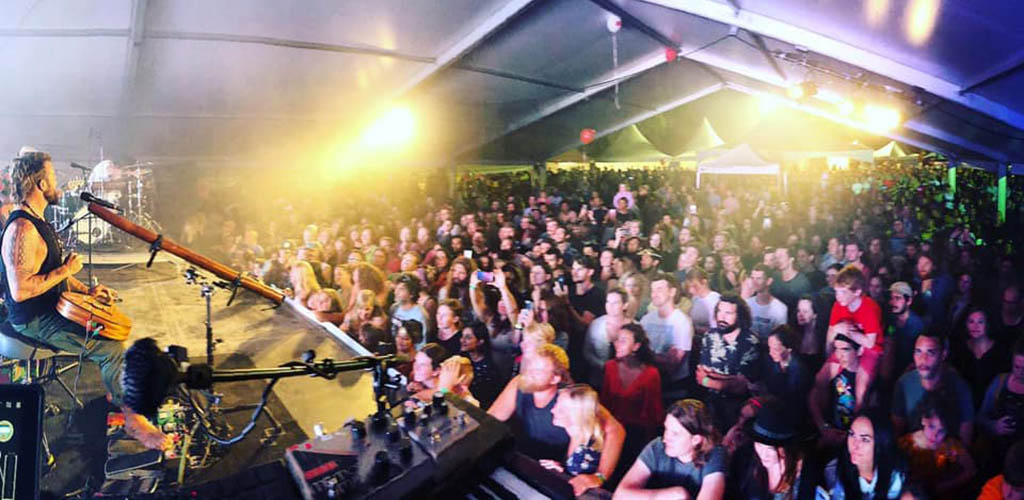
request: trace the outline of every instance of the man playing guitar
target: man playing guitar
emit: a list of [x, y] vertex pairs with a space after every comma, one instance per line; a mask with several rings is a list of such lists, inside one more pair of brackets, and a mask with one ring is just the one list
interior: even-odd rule
[[144, 417], [131, 411], [122, 401], [123, 392], [120, 381], [125, 350], [124, 343], [87, 335], [84, 328], [58, 314], [56, 307], [62, 291], [81, 292], [112, 299], [115, 294], [109, 289], [100, 285], [91, 290], [73, 276], [83, 268], [82, 258], [73, 252], [63, 259], [56, 232], [41, 216], [46, 207], [59, 201], [60, 191], [57, 187], [55, 171], [49, 154], [23, 148], [12, 169], [12, 181], [16, 208], [10, 215], [3, 231], [1, 252], [3, 268], [0, 274], [4, 290], [4, 302], [8, 310], [7, 321], [21, 334], [63, 351], [80, 353], [100, 366], [103, 382], [114, 404], [120, 406], [126, 417], [125, 430], [149, 448], [164, 449], [170, 446], [171, 440]]

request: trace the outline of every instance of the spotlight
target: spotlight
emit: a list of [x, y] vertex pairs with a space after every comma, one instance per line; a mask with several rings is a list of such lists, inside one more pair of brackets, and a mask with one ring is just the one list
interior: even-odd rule
[[894, 129], [899, 126], [902, 119], [900, 111], [895, 108], [876, 105], [865, 105], [863, 112], [863, 121], [870, 129], [882, 131], [889, 131]]
[[809, 81], [804, 81], [799, 84], [791, 86], [787, 89], [787, 94], [791, 99], [798, 100], [809, 98], [815, 96], [818, 91], [816, 84], [808, 80]]
[[839, 115], [844, 117], [848, 117], [853, 114], [855, 110], [855, 106], [852, 100], [846, 99], [842, 99], [837, 105], [837, 110]]
[[415, 120], [409, 108], [392, 108], [388, 113], [376, 120], [365, 132], [362, 138], [365, 145], [372, 147], [383, 147], [403, 145], [411, 140], [415, 129]]

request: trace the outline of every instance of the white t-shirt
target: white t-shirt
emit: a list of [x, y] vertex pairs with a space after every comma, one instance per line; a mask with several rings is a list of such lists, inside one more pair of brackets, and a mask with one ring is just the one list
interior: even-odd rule
[[[661, 318], [656, 310], [651, 311], [644, 315], [640, 322], [650, 341], [652, 351], [656, 354], [666, 354], [672, 347], [688, 353], [691, 349], [694, 332], [693, 324], [689, 316], [675, 308], [668, 318]], [[666, 376], [667, 380], [672, 381], [681, 380], [689, 375], [689, 356], [688, 354], [675, 374]]]
[[714, 310], [721, 296], [718, 292], [710, 291], [707, 296], [702, 298], [698, 297], [693, 297], [690, 314], [693, 324], [696, 329], [700, 329], [707, 330], [715, 326], [714, 314]]
[[763, 341], [768, 337], [774, 328], [787, 322], [787, 308], [785, 304], [778, 299], [774, 297], [768, 305], [762, 305], [758, 303], [756, 295], [746, 299], [751, 311], [752, 321], [751, 330]]

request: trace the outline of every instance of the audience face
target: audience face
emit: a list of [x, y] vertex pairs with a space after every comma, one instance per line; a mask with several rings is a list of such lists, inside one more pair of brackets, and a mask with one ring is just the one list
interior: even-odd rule
[[561, 380], [557, 374], [554, 366], [551, 360], [542, 356], [531, 356], [523, 359], [524, 366], [519, 385], [520, 390], [526, 393], [531, 393], [538, 392], [555, 388]]
[[1019, 290], [1016, 286], [1012, 286], [1005, 289], [1002, 295], [1002, 312], [1004, 316], [1014, 317], [1020, 314], [1021, 308], [1021, 296]]
[[624, 314], [626, 305], [623, 300], [622, 296], [618, 293], [607, 293], [606, 298], [605, 309], [607, 314], [612, 317], [621, 318]]
[[882, 297], [884, 290], [884, 284], [881, 278], [877, 275], [870, 278], [868, 284], [868, 292], [871, 297]]
[[720, 302], [716, 306], [715, 319], [719, 330], [723, 333], [730, 333], [738, 327], [738, 320], [737, 305], [729, 302]]
[[782, 448], [755, 442], [753, 446], [756, 453], [763, 467], [767, 469], [781, 468], [785, 468], [784, 453]]
[[460, 347], [463, 352], [471, 353], [475, 353], [480, 346], [481, 342], [476, 336], [472, 328], [470, 326], [462, 329], [462, 333], [460, 339]]
[[973, 311], [967, 318], [966, 325], [969, 338], [975, 340], [983, 338], [987, 335], [987, 319], [985, 313], [981, 311]]
[[904, 314], [909, 308], [911, 301], [906, 298], [903, 294], [893, 291], [889, 291], [889, 303], [892, 313], [897, 316]]
[[913, 356], [915, 367], [920, 374], [922, 378], [931, 379], [938, 376], [941, 365], [945, 355], [943, 347], [937, 339], [921, 335], [916, 340]]
[[665, 447], [665, 452], [667, 456], [686, 462], [691, 461], [695, 451], [699, 449], [704, 438], [703, 436], [691, 434], [676, 418], [671, 415], [667, 415], [664, 422], [664, 431], [662, 439]]
[[671, 305], [674, 305], [676, 290], [670, 287], [668, 282], [665, 280], [657, 280], [651, 283], [651, 303], [654, 307], [659, 308]]
[[934, 268], [934, 264], [930, 258], [925, 256], [918, 257], [916, 268], [919, 278], [923, 280], [929, 279], [933, 277]]
[[1011, 376], [1016, 379], [1017, 383], [1024, 384], [1024, 355], [1013, 355], [1012, 361]]
[[825, 271], [825, 276], [827, 284], [830, 287], [835, 288], [835, 284], [836, 278], [838, 274], [838, 269], [830, 268]]
[[408, 287], [405, 283], [399, 282], [401, 283], [396, 284], [394, 290], [394, 295], [396, 303], [403, 304], [407, 304], [414, 299], [411, 294]]
[[967, 274], [961, 274], [957, 282], [957, 292], [963, 295], [967, 295], [970, 293], [973, 281], [971, 275]]
[[413, 340], [405, 328], [401, 328], [396, 332], [395, 339], [395, 344], [396, 350], [400, 353], [406, 353], [414, 350], [414, 345]]
[[616, 359], [623, 359], [627, 358], [634, 353], [641, 347], [640, 343], [636, 342], [634, 334], [628, 330], [622, 328], [619, 332], [613, 343]]
[[530, 285], [534, 287], [539, 287], [545, 285], [550, 279], [550, 275], [548, 275], [543, 267], [539, 265], [534, 265], [531, 269], [529, 277], [530, 281]]
[[592, 272], [590, 269], [584, 266], [577, 262], [574, 262], [572, 266], [571, 273], [573, 282], [579, 284], [589, 282]]
[[434, 369], [432, 361], [429, 356], [422, 352], [419, 352], [415, 355], [412, 369], [412, 373], [414, 381], [423, 383], [434, 379], [439, 375], [439, 370]]
[[454, 285], [462, 285], [468, 282], [469, 274], [469, 270], [460, 262], [458, 262], [452, 266], [451, 277]]
[[442, 330], [449, 331], [455, 328], [456, 315], [449, 305], [442, 305], [437, 308], [436, 319], [438, 328]]
[[768, 292], [771, 282], [771, 278], [767, 276], [765, 272], [760, 270], [753, 270], [750, 275], [754, 288], [755, 293]]
[[947, 430], [938, 416], [921, 417], [922, 431], [929, 449], [935, 449], [944, 441], [947, 435]]
[[844, 259], [847, 263], [852, 262], [858, 262], [860, 258], [862, 252], [856, 244], [848, 244], [845, 246]]
[[847, 447], [851, 463], [863, 470], [873, 470], [874, 466], [874, 431], [871, 421], [866, 417], [861, 416], [853, 421], [850, 428], [847, 439]]
[[853, 302], [861, 296], [861, 291], [854, 291], [847, 285], [834, 285], [836, 302], [845, 307], [849, 307]]
[[816, 319], [816, 317], [811, 300], [805, 299], [800, 299], [797, 304], [797, 325], [804, 326], [809, 324]]
[[859, 364], [858, 346], [839, 339], [833, 341], [834, 351], [836, 357], [843, 370], [856, 371]]
[[779, 339], [776, 335], [770, 335], [767, 342], [769, 355], [773, 362], [780, 364], [790, 361], [791, 352], [792, 350], [786, 347]]

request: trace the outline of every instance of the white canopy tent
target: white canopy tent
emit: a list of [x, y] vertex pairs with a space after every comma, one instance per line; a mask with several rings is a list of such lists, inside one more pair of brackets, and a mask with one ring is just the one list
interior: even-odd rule
[[732, 175], [771, 175], [778, 176], [780, 172], [780, 165], [763, 159], [747, 144], [741, 144], [714, 157], [700, 162], [697, 167], [696, 186], [699, 190], [702, 175], [707, 174]]

